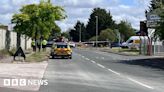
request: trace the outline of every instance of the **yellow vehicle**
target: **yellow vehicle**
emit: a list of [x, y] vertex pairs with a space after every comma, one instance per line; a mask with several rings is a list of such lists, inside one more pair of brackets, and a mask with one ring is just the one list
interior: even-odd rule
[[51, 57], [54, 58], [59, 57], [63, 58], [68, 57], [66, 58], [72, 59], [72, 50], [68, 44], [66, 43], [56, 43], [54, 44], [53, 44], [51, 52]]

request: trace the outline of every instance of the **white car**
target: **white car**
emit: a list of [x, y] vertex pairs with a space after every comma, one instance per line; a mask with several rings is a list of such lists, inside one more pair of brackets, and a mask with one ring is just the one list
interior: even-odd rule
[[70, 47], [75, 48], [76, 46], [77, 45], [73, 42], [69, 42]]

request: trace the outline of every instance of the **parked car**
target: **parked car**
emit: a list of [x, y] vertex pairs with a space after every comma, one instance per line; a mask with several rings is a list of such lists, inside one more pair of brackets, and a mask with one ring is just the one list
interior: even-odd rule
[[69, 42], [69, 44], [71, 48], [75, 48], [76, 46], [77, 45], [73, 42]]
[[55, 41], [48, 41], [47, 43], [47, 47], [52, 47], [52, 46], [54, 42]]
[[110, 46], [111, 48], [114, 47], [121, 47], [121, 43], [117, 42], [112, 42]]
[[54, 43], [52, 47], [51, 54], [52, 59], [53, 58], [60, 57], [61, 58], [65, 58], [66, 57], [71, 59], [72, 57], [72, 50], [69, 45], [70, 44], [64, 43]]

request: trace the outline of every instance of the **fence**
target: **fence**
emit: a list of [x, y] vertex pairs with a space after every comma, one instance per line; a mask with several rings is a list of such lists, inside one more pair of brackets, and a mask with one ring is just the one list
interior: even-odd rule
[[152, 50], [154, 55], [164, 55], [164, 44], [163, 43], [164, 41], [156, 41], [158, 42], [154, 42], [152, 49], [154, 50]]
[[[18, 47], [17, 46], [17, 33], [16, 32], [8, 31], [7, 32], [7, 28], [0, 28], [0, 50], [5, 49], [10, 49]], [[21, 45], [22, 49], [27, 49], [31, 48], [31, 39], [24, 37], [26, 36], [21, 36]]]

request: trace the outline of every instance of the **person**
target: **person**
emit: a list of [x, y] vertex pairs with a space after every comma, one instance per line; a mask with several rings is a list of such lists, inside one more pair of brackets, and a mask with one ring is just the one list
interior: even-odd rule
[[33, 51], [36, 51], [35, 40], [32, 40], [31, 45], [33, 49]]
[[39, 40], [37, 40], [37, 46], [39, 50], [40, 53], [41, 47], [41, 41]]
[[46, 51], [47, 40], [43, 39], [45, 40], [42, 40], [42, 45], [43, 51]]

